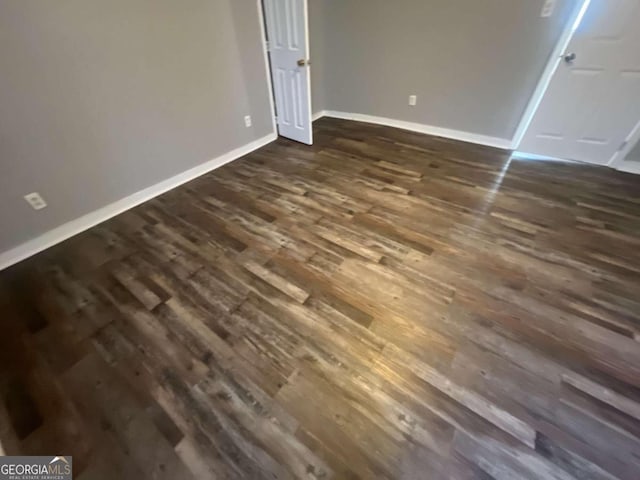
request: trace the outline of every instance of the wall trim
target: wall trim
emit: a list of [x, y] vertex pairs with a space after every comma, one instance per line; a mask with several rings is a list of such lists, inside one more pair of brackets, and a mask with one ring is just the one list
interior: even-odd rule
[[512, 159], [529, 160], [543, 161], [558, 162], [566, 163], [587, 164], [587, 163], [574, 160], [564, 159], [550, 156], [531, 153], [520, 151], [513, 151], [511, 157]]
[[623, 161], [615, 166], [618, 171], [635, 174], [640, 174], [640, 162], [634, 161]]
[[312, 114], [312, 121], [315, 121], [322, 117], [327, 116], [327, 112], [326, 110], [322, 110]]
[[61, 225], [7, 251], [0, 253], [0, 271], [86, 230], [115, 216], [200, 176], [237, 159], [277, 139], [277, 134], [273, 132], [267, 135], [176, 175], [91, 212]]
[[388, 126], [446, 138], [508, 150], [511, 150], [511, 140], [503, 138], [487, 136], [463, 131], [444, 128], [430, 125], [411, 122], [363, 114], [342, 112], [329, 110], [314, 113], [314, 120], [323, 116], [364, 122]]

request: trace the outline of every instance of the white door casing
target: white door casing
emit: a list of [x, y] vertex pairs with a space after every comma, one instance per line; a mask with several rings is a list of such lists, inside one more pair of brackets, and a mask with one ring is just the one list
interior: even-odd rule
[[311, 96], [308, 39], [308, 11], [307, 0], [264, 0], [265, 20], [268, 36], [271, 71], [277, 114], [278, 131], [280, 135], [306, 144], [312, 144]]
[[591, 0], [580, 25], [566, 49], [566, 53], [575, 53], [576, 57], [571, 63], [560, 59], [554, 74], [535, 114], [518, 148], [520, 152], [605, 165], [612, 161], [640, 119], [640, 0]]

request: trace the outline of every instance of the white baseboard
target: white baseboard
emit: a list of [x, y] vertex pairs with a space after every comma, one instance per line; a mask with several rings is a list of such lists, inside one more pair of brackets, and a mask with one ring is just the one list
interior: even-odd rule
[[312, 114], [312, 121], [315, 121], [325, 116], [327, 112], [325, 110], [321, 110]]
[[512, 143], [511, 139], [507, 139], [482, 135], [456, 130], [438, 127], [430, 125], [404, 121], [370, 115], [327, 110], [318, 112], [313, 117], [314, 120], [323, 116], [364, 122], [388, 126], [446, 138], [508, 150], [512, 148]]
[[640, 174], [640, 162], [630, 161], [624, 161], [613, 167], [620, 171], [630, 173], [636, 174]]
[[514, 159], [531, 160], [556, 161], [555, 162], [571, 163], [610, 168], [627, 173], [640, 174], [640, 162], [622, 162], [615, 164], [601, 164], [563, 159], [542, 155], [523, 152], [518, 151], [514, 151], [510, 157]]
[[578, 161], [563, 159], [555, 157], [531, 153], [519, 151], [514, 151], [510, 157], [514, 159], [529, 160], [533, 160], [548, 161], [570, 163], [583, 163]]
[[37, 237], [7, 251], [0, 253], [0, 271], [71, 237], [170, 190], [241, 157], [277, 139], [277, 133], [271, 133], [263, 137], [190, 169], [119, 200], [57, 227]]

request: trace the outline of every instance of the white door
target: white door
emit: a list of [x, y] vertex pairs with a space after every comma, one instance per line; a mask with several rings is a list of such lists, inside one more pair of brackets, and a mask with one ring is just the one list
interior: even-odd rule
[[520, 152], [606, 165], [624, 145], [625, 140], [640, 120], [640, 0], [591, 0], [583, 19], [570, 42], [566, 52], [568, 56], [559, 59], [557, 68], [535, 114], [518, 148]]
[[279, 135], [310, 145], [312, 140], [311, 99], [308, 45], [307, 0], [263, 0], [265, 12], [272, 78], [277, 115]]

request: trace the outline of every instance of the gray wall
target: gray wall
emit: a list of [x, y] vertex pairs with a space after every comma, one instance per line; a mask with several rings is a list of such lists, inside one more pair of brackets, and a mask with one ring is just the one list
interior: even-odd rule
[[[576, 0], [559, 0], [555, 14], [550, 18], [539, 18], [543, 0], [324, 0], [327, 27], [324, 42], [324, 69], [331, 74], [324, 75], [325, 109], [386, 117], [502, 138], [511, 139], [521, 116]], [[409, 94], [418, 94], [418, 107], [408, 107]]]
[[[270, 133], [272, 127], [256, 0], [0, 0], [0, 253], [46, 231]], [[37, 213], [28, 206], [21, 196], [38, 190], [50, 205]], [[254, 127], [245, 129], [243, 116], [251, 113]]]

